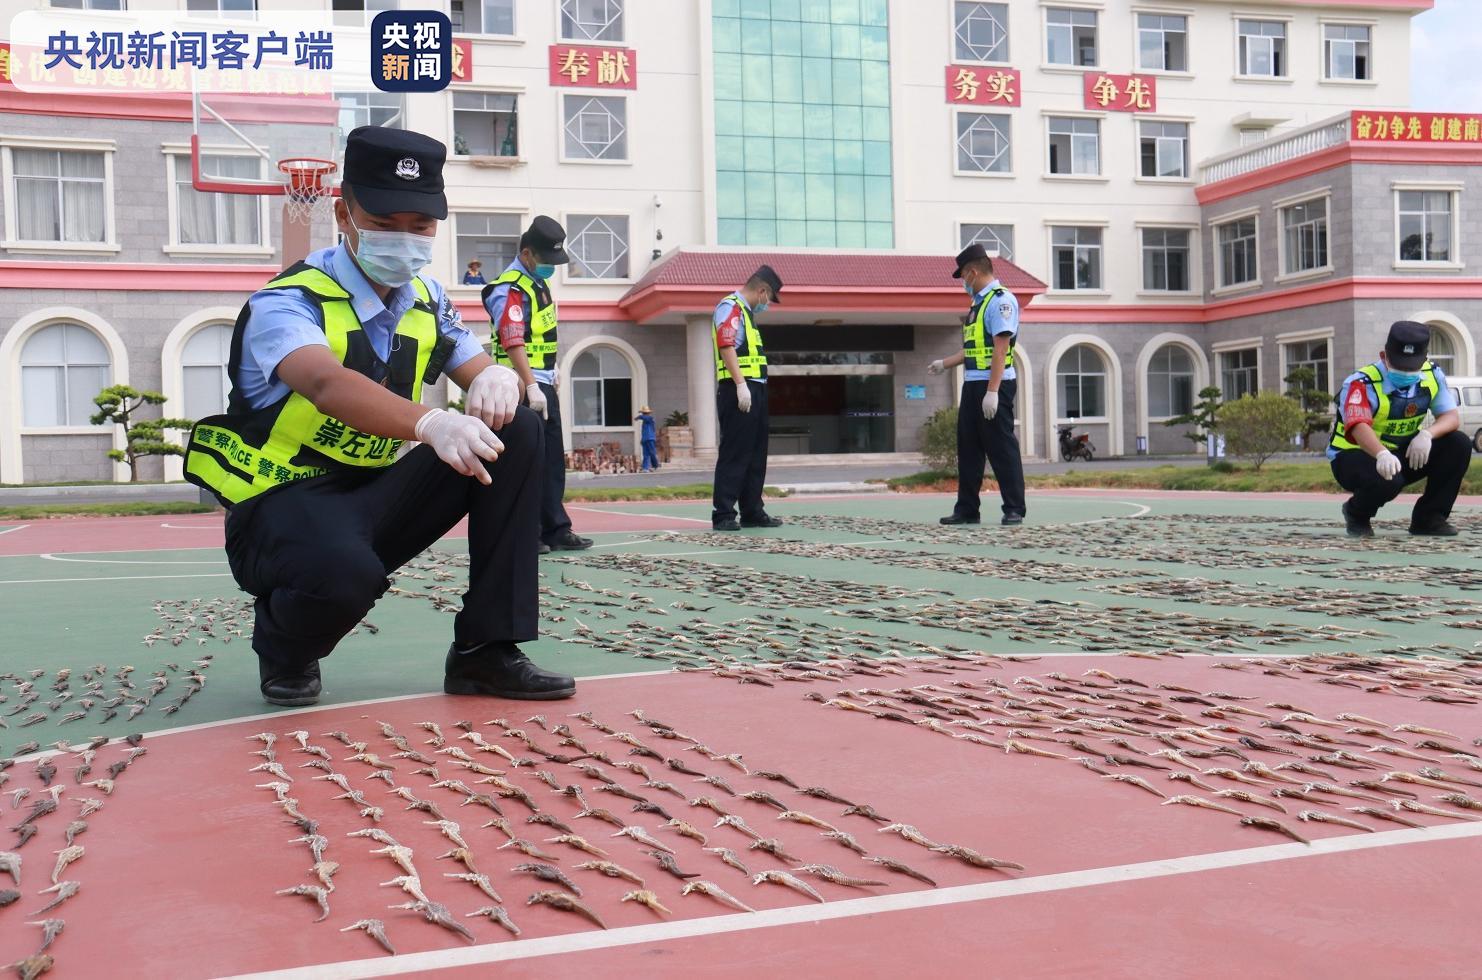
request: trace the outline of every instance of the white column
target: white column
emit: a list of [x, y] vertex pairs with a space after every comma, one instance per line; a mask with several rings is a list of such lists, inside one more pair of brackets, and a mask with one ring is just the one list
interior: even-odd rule
[[689, 415], [696, 459], [712, 459], [716, 457], [718, 444], [715, 399], [716, 389], [711, 317], [707, 315], [686, 317], [687, 367], [689, 398]]

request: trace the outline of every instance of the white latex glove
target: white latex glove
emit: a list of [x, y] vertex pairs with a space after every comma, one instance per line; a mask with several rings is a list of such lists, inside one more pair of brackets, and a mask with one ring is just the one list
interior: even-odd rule
[[988, 389], [985, 393], [982, 403], [982, 407], [983, 415], [986, 420], [991, 420], [996, 416], [999, 404], [999, 393]]
[[747, 383], [744, 379], [736, 385], [737, 402], [739, 410], [744, 413], [749, 413], [752, 406], [752, 396]]
[[1432, 447], [1433, 439], [1428, 429], [1421, 429], [1412, 439], [1406, 451], [1406, 458], [1412, 469], [1418, 470], [1427, 464]]
[[498, 365], [490, 365], [476, 375], [468, 389], [465, 404], [466, 414], [479, 419], [489, 429], [499, 429], [512, 420], [519, 401], [519, 377], [511, 368]]
[[549, 418], [547, 399], [537, 382], [526, 387], [526, 397], [530, 408], [541, 415], [544, 420]]
[[1379, 475], [1387, 480], [1391, 479], [1401, 472], [1402, 465], [1399, 459], [1386, 448], [1379, 453], [1375, 460], [1376, 469]]
[[446, 410], [433, 409], [418, 419], [414, 432], [416, 441], [430, 445], [441, 460], [461, 474], [476, 478], [486, 486], [493, 482], [481, 460], [495, 461], [504, 445], [485, 423], [477, 417]]
[[928, 374], [934, 376], [944, 373], [946, 369], [942, 359], [938, 359], [931, 362], [927, 369]]

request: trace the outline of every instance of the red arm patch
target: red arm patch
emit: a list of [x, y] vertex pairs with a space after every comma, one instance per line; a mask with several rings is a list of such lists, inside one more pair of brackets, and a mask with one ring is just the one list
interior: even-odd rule
[[507, 299], [498, 324], [499, 342], [501, 347], [506, 350], [524, 346], [526, 338], [526, 330], [529, 312], [523, 294], [512, 288], [508, 292]]
[[725, 321], [716, 327], [716, 340], [718, 348], [735, 347], [740, 333], [744, 328], [742, 313], [737, 307], [733, 306]]
[[1343, 398], [1343, 415], [1346, 427], [1358, 424], [1373, 424], [1373, 411], [1370, 405], [1366, 383], [1361, 380], [1355, 380], [1349, 386]]

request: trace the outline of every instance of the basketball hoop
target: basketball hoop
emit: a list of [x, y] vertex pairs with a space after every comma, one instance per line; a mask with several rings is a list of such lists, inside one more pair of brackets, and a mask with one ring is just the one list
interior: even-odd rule
[[306, 157], [297, 157], [280, 160], [277, 167], [285, 176], [284, 206], [286, 219], [306, 226], [317, 218], [330, 216], [335, 196], [327, 181], [338, 170], [337, 163], [326, 159]]

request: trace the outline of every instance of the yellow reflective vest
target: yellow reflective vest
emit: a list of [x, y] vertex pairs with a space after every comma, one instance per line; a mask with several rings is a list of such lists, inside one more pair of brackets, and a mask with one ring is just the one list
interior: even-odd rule
[[[986, 319], [993, 300], [1004, 292], [1003, 287], [997, 287], [982, 296], [977, 297], [964, 322], [963, 335], [964, 363], [968, 370], [991, 370], [993, 341], [987, 330]], [[1012, 337], [1005, 358], [1004, 368], [1013, 367], [1014, 361]]]
[[[767, 363], [761, 335], [755, 326], [750, 309], [738, 294], [733, 293], [721, 301], [731, 301], [742, 314], [744, 328], [734, 347], [741, 375], [749, 379], [765, 379], [767, 375]], [[711, 330], [717, 380], [730, 380], [729, 371], [721, 355], [715, 331]]]
[[[1440, 388], [1432, 362], [1426, 361], [1421, 368], [1421, 380], [1415, 397], [1392, 395], [1384, 390], [1384, 373], [1377, 364], [1368, 364], [1357, 373], [1372, 383], [1378, 402], [1372, 424], [1375, 433], [1386, 448], [1397, 449], [1400, 441], [1413, 437], [1422, 427], [1434, 401], [1438, 397]], [[1359, 445], [1347, 437], [1347, 428], [1343, 420], [1341, 400], [1348, 386], [1346, 382], [1335, 401], [1338, 406], [1330, 446], [1338, 450], [1361, 449]]]
[[[525, 322], [524, 349], [531, 370], [552, 370], [556, 366], [558, 318], [556, 304], [547, 286], [519, 269], [508, 269], [498, 278], [484, 287], [480, 297], [487, 303], [488, 294], [503, 283], [519, 289], [527, 299], [528, 314]], [[500, 344], [498, 323], [492, 329], [490, 353], [498, 364], [509, 367], [513, 366], [508, 354]]]

